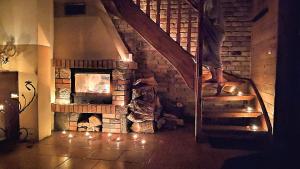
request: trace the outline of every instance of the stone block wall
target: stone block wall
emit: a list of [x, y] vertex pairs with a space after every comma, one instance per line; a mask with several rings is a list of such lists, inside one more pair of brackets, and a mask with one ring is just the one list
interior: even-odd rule
[[[158, 83], [158, 93], [162, 100], [165, 101], [169, 100], [174, 101], [178, 100], [185, 105], [185, 114], [193, 116], [194, 114], [194, 94], [192, 90], [188, 88], [182, 78], [173, 66], [145, 40], [129, 25], [124, 20], [114, 17], [113, 18], [114, 23], [124, 41], [129, 48], [130, 52], [132, 52], [134, 57], [134, 61], [138, 63], [137, 77], [146, 77], [153, 73]], [[226, 35], [222, 49], [222, 56], [224, 68], [227, 71], [246, 77], [250, 77], [250, 70], [251, 28], [252, 25], [250, 21], [251, 0], [222, 0], [223, 11], [224, 13]], [[173, 21], [171, 28], [171, 36], [174, 40], [176, 36], [176, 25], [177, 17], [176, 10], [178, 1], [172, 0], [172, 12], [171, 16]], [[193, 39], [197, 40], [197, 22], [193, 20]], [[156, 12], [155, 0], [151, 8], [151, 14], [155, 14]], [[141, 8], [145, 11], [145, 1], [141, 1]], [[166, 12], [161, 12], [161, 18], [166, 18]], [[187, 33], [187, 29], [182, 29], [182, 35]], [[162, 19], [161, 27], [164, 29], [164, 19]], [[185, 7], [183, 8], [182, 13], [186, 13]], [[162, 0], [162, 4], [166, 5], [165, 0]], [[161, 10], [165, 10], [163, 6]], [[185, 17], [187, 15], [181, 15]], [[153, 16], [151, 17], [155, 20]]]

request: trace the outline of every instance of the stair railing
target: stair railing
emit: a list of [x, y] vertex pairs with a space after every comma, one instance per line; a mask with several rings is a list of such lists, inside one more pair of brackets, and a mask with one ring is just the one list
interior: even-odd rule
[[[192, 4], [185, 0], [178, 0], [176, 9], [172, 8], [172, 0], [133, 0], [134, 3], [149, 17], [162, 29], [171, 37], [183, 48], [189, 53], [194, 56], [196, 56], [196, 46], [193, 46], [193, 43], [197, 44], [197, 37], [193, 38], [193, 33], [199, 29], [195, 27], [198, 20], [198, 12]], [[171, 24], [172, 16], [176, 14], [176, 32], [172, 31], [171, 27], [173, 23]], [[166, 4], [166, 13], [163, 14], [167, 17], [164, 18], [166, 23], [162, 23], [162, 6]], [[155, 9], [155, 14], [151, 13], [151, 7]], [[187, 28], [186, 33], [187, 34], [183, 34], [182, 29]], [[151, 6], [155, 4], [155, 7]], [[167, 3], [163, 4], [162, 2]]]
[[261, 95], [256, 85], [252, 79], [248, 78], [241, 77], [237, 75], [233, 74], [229, 72], [224, 71], [224, 75], [225, 74], [229, 76], [233, 77], [240, 80], [249, 82], [249, 83], [251, 86], [256, 96], [260, 106], [262, 110], [262, 111], [265, 121], [267, 127], [268, 133], [271, 137], [272, 133], [272, 129], [273, 131], [271, 121], [267, 110]]

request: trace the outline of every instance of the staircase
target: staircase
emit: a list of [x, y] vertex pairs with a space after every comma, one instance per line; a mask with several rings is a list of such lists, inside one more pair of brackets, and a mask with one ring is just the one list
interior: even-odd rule
[[271, 125], [268, 118], [263, 112], [266, 108], [260, 108], [260, 103], [258, 97], [253, 88], [252, 93], [250, 89], [254, 87], [252, 83], [244, 79], [238, 79], [227, 76], [228, 81], [226, 83], [222, 92], [219, 96], [215, 96], [217, 88], [217, 84], [209, 83], [203, 83], [202, 87], [203, 93], [203, 130], [206, 136], [211, 140], [221, 140], [223, 145], [225, 139], [235, 144], [237, 143], [232, 141], [240, 141], [243, 143], [261, 144], [262, 141], [267, 142], [271, 133]]
[[[198, 11], [194, 8], [198, 5], [194, 3], [198, 1], [188, 0], [102, 0], [107, 10], [123, 19], [129, 24], [174, 66], [182, 76], [189, 87], [194, 89], [194, 82], [196, 69], [195, 58], [198, 34], [199, 29], [198, 24]], [[263, 139], [267, 138], [271, 135], [272, 127], [262, 100], [260, 95], [253, 82], [249, 79], [242, 79], [231, 75], [225, 85], [223, 92], [219, 96], [215, 96], [217, 85], [212, 83], [202, 83], [202, 96], [203, 107], [201, 120], [198, 119], [202, 125], [202, 129], [209, 138], [225, 139], [248, 140]], [[202, 76], [202, 80], [208, 79], [210, 74], [207, 70], [203, 69]]]
[[129, 24], [146, 40], [159, 52], [173, 65], [182, 76], [186, 83], [190, 88], [194, 88], [195, 70], [195, 63], [194, 59], [196, 52], [198, 29], [198, 22], [197, 11], [189, 4], [182, 0], [107, 0], [103, 0], [104, 5], [108, 11], [114, 11], [113, 13], [123, 19]]

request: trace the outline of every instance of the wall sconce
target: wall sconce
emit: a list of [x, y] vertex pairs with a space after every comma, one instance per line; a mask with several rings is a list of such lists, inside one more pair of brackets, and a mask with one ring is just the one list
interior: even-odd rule
[[15, 41], [13, 37], [8, 41], [7, 41], [5, 46], [1, 49], [0, 50], [0, 62], [3, 64], [7, 64], [9, 62], [9, 58], [10, 58], [16, 55], [17, 52], [15, 44], [14, 45]]

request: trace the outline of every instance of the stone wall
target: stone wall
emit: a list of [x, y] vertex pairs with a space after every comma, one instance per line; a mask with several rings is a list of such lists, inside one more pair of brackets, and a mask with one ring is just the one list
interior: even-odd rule
[[[163, 101], [175, 101], [177, 100], [181, 102], [185, 105], [185, 111], [187, 115], [194, 116], [194, 95], [192, 90], [187, 87], [182, 78], [171, 64], [147, 42], [129, 25], [124, 21], [113, 16], [113, 20], [115, 25], [123, 39], [129, 48], [130, 52], [134, 54], [134, 59], [139, 65], [137, 72], [137, 77], [146, 77], [153, 73], [159, 85], [158, 92]], [[247, 0], [222, 0], [223, 9], [226, 23], [226, 35], [222, 50], [222, 57], [225, 70], [242, 76], [249, 77], [250, 75], [250, 65], [251, 31], [251, 23], [249, 20], [251, 5], [251, 1]], [[176, 37], [176, 31], [177, 11], [176, 9], [178, 1], [172, 0], [171, 23], [171, 36], [174, 40]], [[192, 26], [193, 35], [192, 36], [192, 44], [196, 44], [197, 34], [197, 22], [194, 18]], [[165, 30], [165, 25], [166, 11], [165, 13], [166, 0], [162, 0], [163, 5], [161, 15], [162, 22], [161, 27]], [[155, 17], [152, 15], [156, 13], [155, 0], [151, 7], [151, 15], [154, 21]], [[188, 8], [183, 7], [182, 11], [183, 17], [187, 17], [187, 12]], [[180, 30], [183, 38], [187, 33], [187, 29], [184, 28]], [[141, 8], [145, 11], [145, 1], [141, 1]], [[196, 48], [192, 49], [192, 55], [194, 50], [194, 53]], [[192, 14], [195, 18], [195, 13]]]

